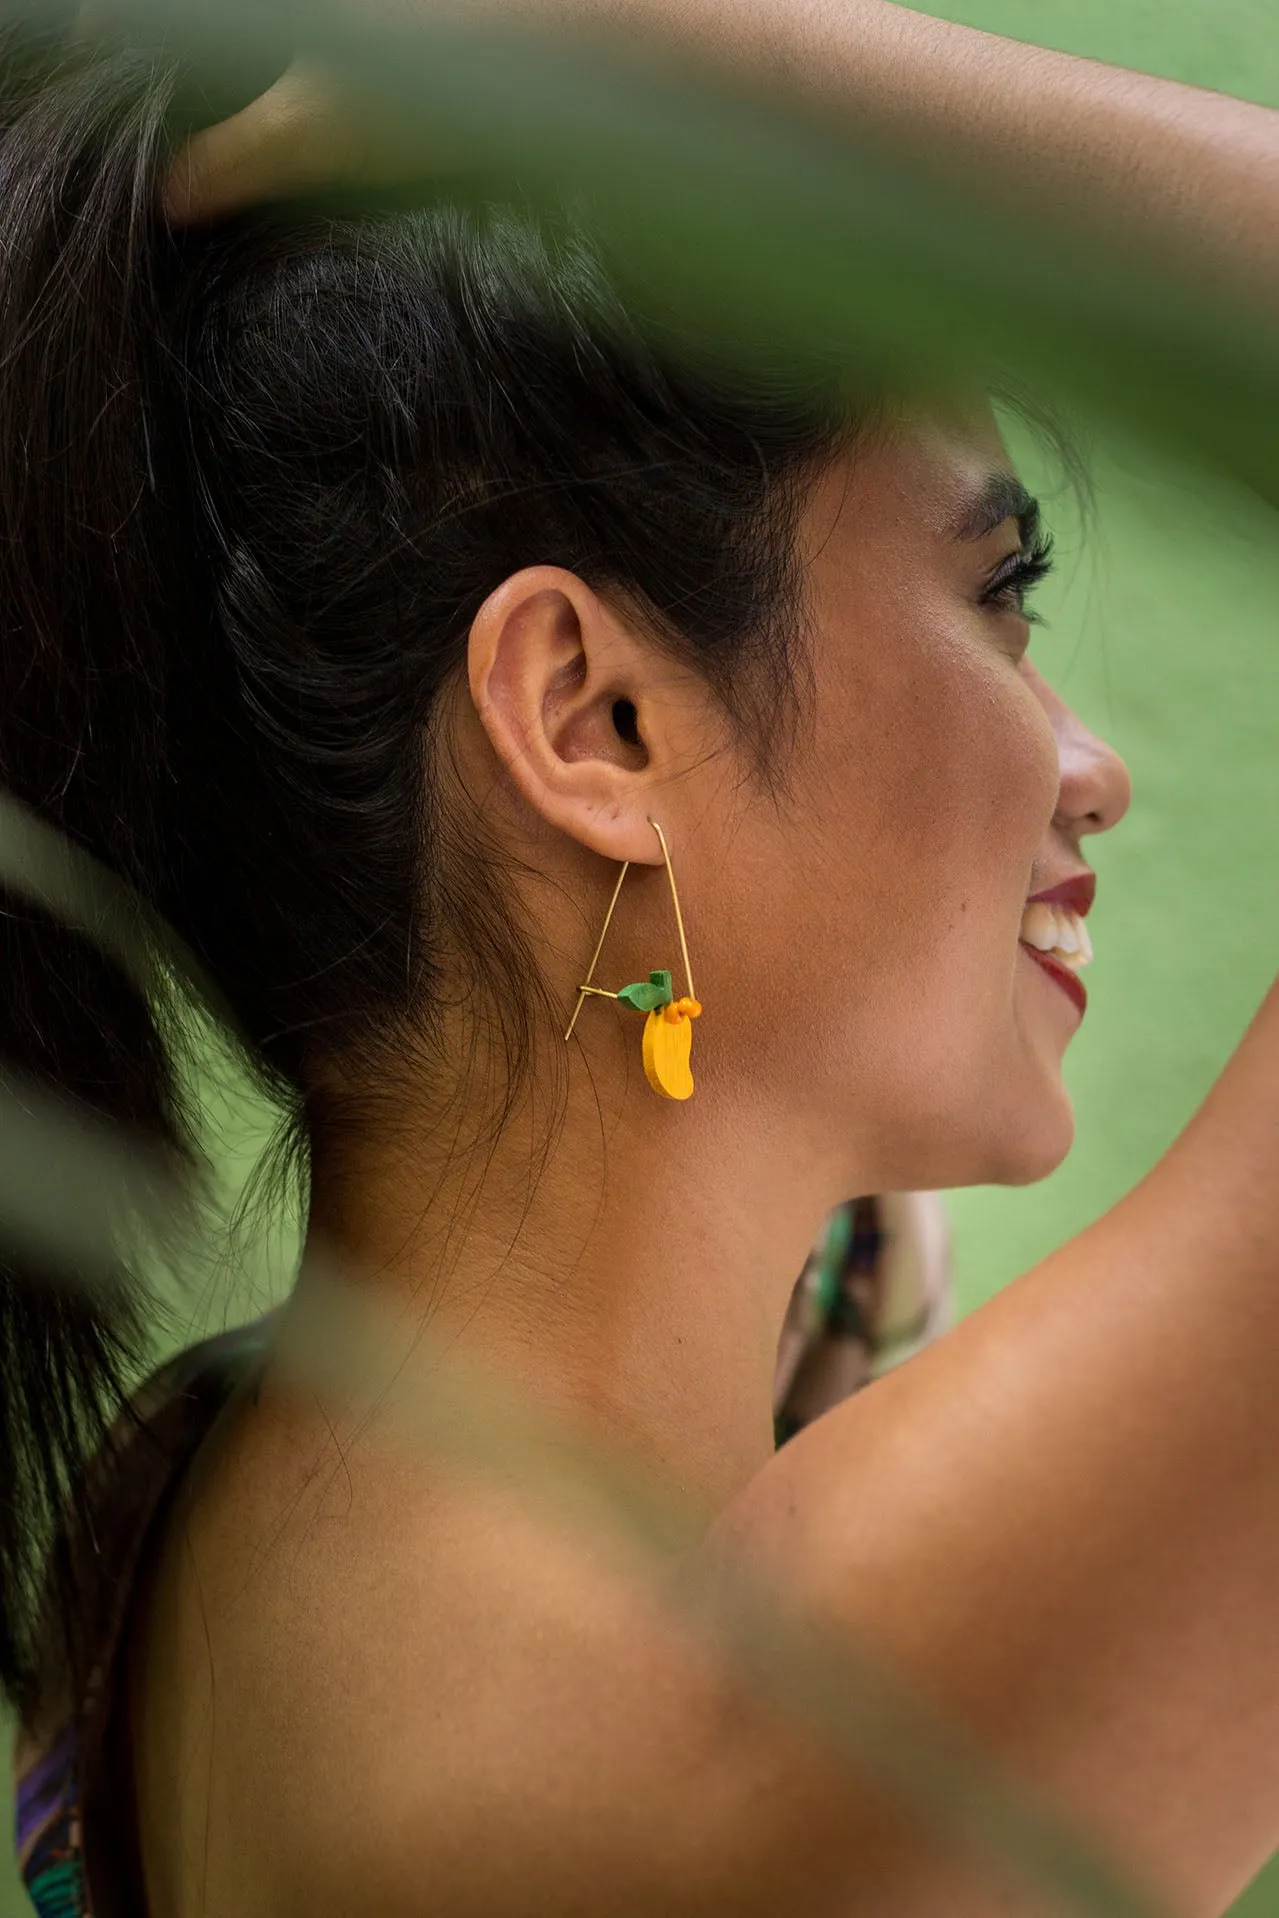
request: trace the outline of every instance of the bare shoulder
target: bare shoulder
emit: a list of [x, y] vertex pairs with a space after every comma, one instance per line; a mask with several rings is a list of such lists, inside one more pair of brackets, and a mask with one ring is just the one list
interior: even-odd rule
[[851, 1909], [843, 1878], [858, 1806], [820, 1759], [737, 1688], [642, 1565], [475, 1480], [450, 1476], [368, 1444], [341, 1452], [318, 1432], [275, 1418], [226, 1433], [169, 1529], [137, 1640], [134, 1705], [143, 1847], [155, 1918], [305, 1910], [311, 1914], [432, 1909], [503, 1914], [628, 1912], [773, 1914], [782, 1899], [813, 1913]]

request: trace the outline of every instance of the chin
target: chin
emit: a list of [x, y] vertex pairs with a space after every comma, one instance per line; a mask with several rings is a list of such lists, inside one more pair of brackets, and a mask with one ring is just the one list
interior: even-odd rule
[[[1044, 1179], [1057, 1170], [1069, 1154], [1075, 1138], [1075, 1112], [1063, 1076], [1064, 1057], [1079, 1020], [1055, 986], [1046, 995], [1051, 1004], [1046, 1010], [1034, 997], [1027, 1006], [1019, 1006], [1012, 1049], [992, 1047], [986, 1056], [985, 1091], [971, 1115], [970, 1135], [981, 1170], [962, 1183], [1026, 1186]], [[1058, 1016], [1065, 1005], [1065, 1018]]]
[[943, 1190], [979, 1185], [1027, 1186], [1046, 1178], [1062, 1164], [1073, 1144], [1075, 1127], [1072, 1103], [1059, 1076], [1019, 1096], [991, 1097], [974, 1110], [972, 1103], [947, 1109], [934, 1107], [926, 1127], [917, 1125], [895, 1139], [895, 1148], [875, 1168], [880, 1182], [864, 1189], [884, 1191]]
[[1075, 1122], [1073, 1107], [1065, 1088], [1059, 1082], [1051, 1095], [1040, 1097], [1010, 1125], [1003, 1140], [991, 1141], [990, 1164], [980, 1177], [966, 1182], [1018, 1186], [1030, 1185], [1046, 1178], [1064, 1162], [1074, 1142]]
[[932, 1162], [930, 1178], [911, 1178], [907, 1189], [943, 1189], [979, 1185], [1025, 1186], [1041, 1181], [1058, 1169], [1074, 1144], [1075, 1113], [1057, 1063], [1045, 1060], [1023, 1061], [1007, 1076], [988, 1085], [984, 1095], [952, 1107], [949, 1124], [936, 1112], [931, 1151], [919, 1154]]

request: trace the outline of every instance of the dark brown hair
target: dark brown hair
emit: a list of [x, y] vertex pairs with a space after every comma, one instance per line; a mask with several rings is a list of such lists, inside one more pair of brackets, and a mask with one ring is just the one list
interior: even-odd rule
[[[792, 542], [801, 481], [835, 442], [831, 413], [813, 399], [717, 376], [655, 346], [631, 321], [581, 235], [496, 209], [483, 217], [448, 209], [351, 221], [247, 219], [212, 232], [175, 236], [157, 213], [156, 183], [169, 153], [172, 77], [132, 57], [51, 56], [11, 41], [0, 55], [0, 783], [112, 868], [185, 939], [227, 999], [268, 1090], [306, 1128], [317, 1059], [377, 1055], [406, 1026], [429, 1048], [440, 951], [467, 953], [480, 988], [515, 1018], [511, 1067], [520, 1066], [519, 1004], [530, 984], [494, 878], [477, 852], [479, 822], [449, 816], [424, 749], [438, 692], [460, 666], [473, 613], [502, 578], [528, 563], [557, 563], [639, 609], [658, 638], [695, 660], [741, 723], [760, 730], [792, 681], [799, 607]], [[81, 1498], [82, 1468], [122, 1393], [147, 1315], [146, 1289], [123, 1262], [114, 1285], [86, 1297], [12, 1261], [0, 1267], [0, 1682], [22, 1704], [36, 1683], [40, 1568], [58, 1515]], [[91, 944], [12, 896], [4, 901], [0, 1066], [179, 1152], [191, 1130], [155, 1001]], [[74, 1681], [85, 1597], [69, 1561], [56, 1578], [55, 1607]]]

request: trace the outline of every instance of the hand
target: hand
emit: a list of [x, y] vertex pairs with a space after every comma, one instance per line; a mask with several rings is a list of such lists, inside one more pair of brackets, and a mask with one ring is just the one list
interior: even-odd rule
[[295, 65], [263, 95], [234, 116], [195, 135], [177, 155], [164, 186], [165, 211], [173, 224], [186, 225], [212, 221], [269, 201], [290, 198], [332, 187], [384, 186], [402, 181], [421, 168], [421, 145], [408, 130], [388, 131], [383, 120], [375, 132], [371, 119], [337, 85], [315, 67]]

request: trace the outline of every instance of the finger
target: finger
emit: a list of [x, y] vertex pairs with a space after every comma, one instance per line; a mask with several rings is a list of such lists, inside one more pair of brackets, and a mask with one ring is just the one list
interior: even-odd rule
[[341, 126], [327, 89], [314, 75], [292, 68], [275, 86], [234, 116], [193, 136], [175, 159], [163, 188], [163, 206], [174, 225], [205, 223], [275, 198], [287, 197], [333, 183], [349, 160], [347, 130]]

